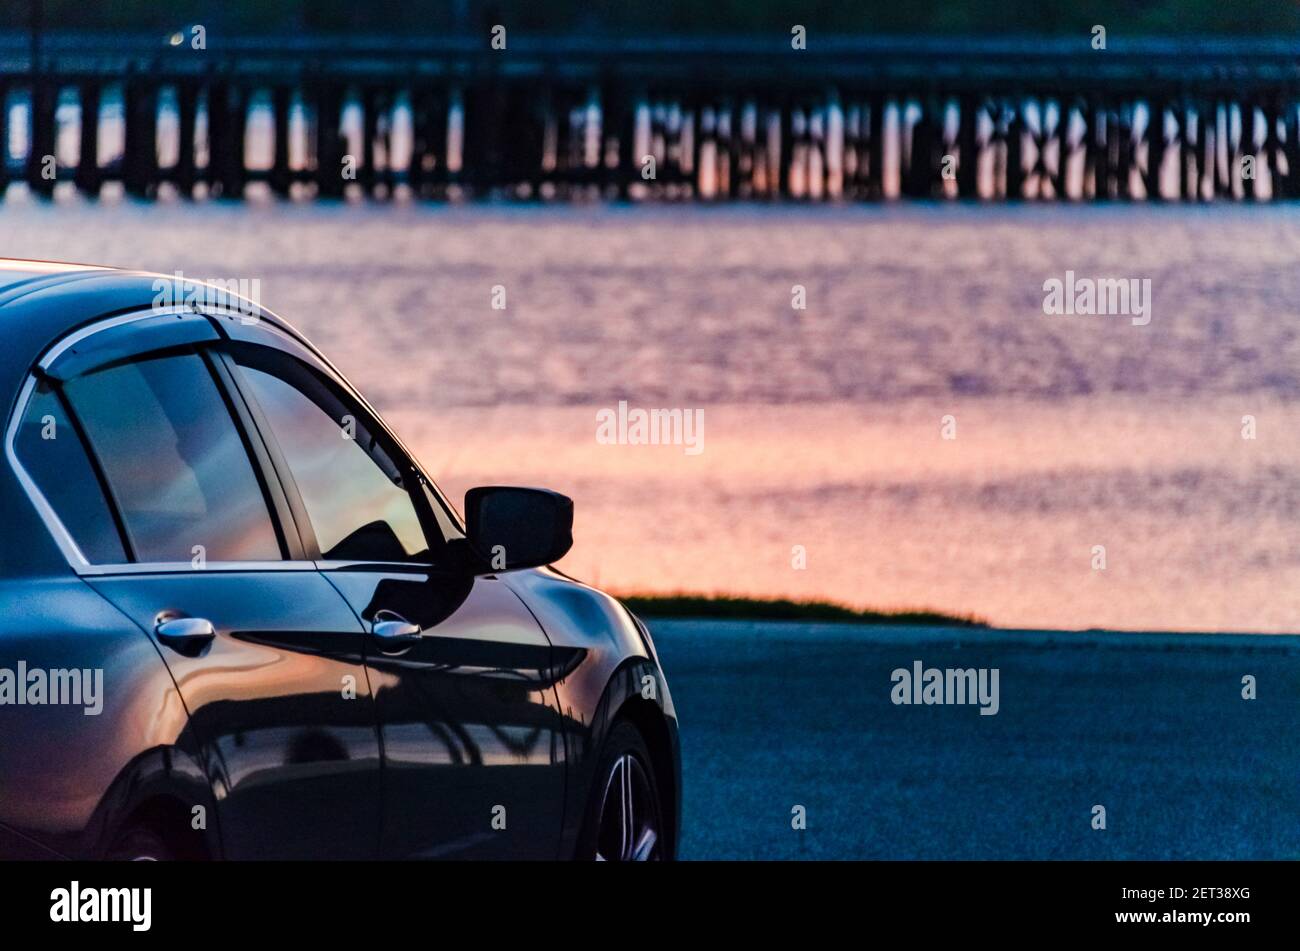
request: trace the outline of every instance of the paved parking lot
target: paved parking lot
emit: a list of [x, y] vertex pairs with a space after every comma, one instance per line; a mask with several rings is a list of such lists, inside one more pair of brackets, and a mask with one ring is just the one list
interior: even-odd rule
[[[1300, 637], [1073, 633], [752, 622], [650, 621], [680, 718], [683, 748], [684, 801], [683, 858], [1153, 859], [1300, 858]], [[981, 716], [977, 706], [893, 704], [891, 672], [920, 660], [925, 667], [999, 669], [999, 713]], [[807, 830], [792, 830], [791, 809], [806, 807]], [[1258, 699], [1242, 699], [1244, 675], [1256, 677]], [[1106, 808], [1106, 830], [1092, 829], [1093, 806]]]

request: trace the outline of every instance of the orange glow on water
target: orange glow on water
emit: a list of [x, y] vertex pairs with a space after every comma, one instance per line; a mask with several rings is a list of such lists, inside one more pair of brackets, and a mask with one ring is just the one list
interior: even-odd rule
[[[980, 615], [1010, 626], [1292, 631], [1300, 627], [1300, 573], [1289, 494], [1274, 478], [1300, 464], [1300, 442], [1282, 439], [1242, 440], [1238, 402], [1230, 399], [1190, 411], [1175, 404], [1098, 399], [1027, 408], [993, 400], [954, 401], [957, 439], [940, 439], [940, 421], [927, 401], [875, 410], [849, 406], [705, 408], [704, 452], [691, 457], [679, 446], [600, 445], [595, 439], [595, 408], [462, 409], [426, 415], [402, 411], [390, 419], [457, 502], [470, 485], [494, 481], [546, 485], [571, 494], [576, 500], [575, 548], [560, 567], [585, 580], [624, 592], [686, 591], [833, 599], [866, 608], [924, 607]], [[1284, 404], [1255, 406], [1281, 432], [1300, 426], [1300, 409]], [[1092, 544], [1106, 546], [1107, 568], [1094, 571]], [[806, 569], [792, 568], [792, 546], [806, 547]]]

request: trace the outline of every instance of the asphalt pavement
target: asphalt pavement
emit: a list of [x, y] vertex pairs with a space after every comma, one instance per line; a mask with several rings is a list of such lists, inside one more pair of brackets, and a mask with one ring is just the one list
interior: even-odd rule
[[[1300, 636], [1019, 631], [794, 623], [649, 619], [680, 719], [683, 757], [683, 859], [1245, 859], [1300, 858]], [[893, 703], [898, 696], [925, 698], [893, 672], [926, 668], [985, 671], [986, 697], [997, 669], [997, 713], [981, 715], [979, 703]], [[957, 679], [944, 676], [940, 696], [957, 700]], [[1254, 678], [1255, 699], [1242, 698], [1246, 676]]]

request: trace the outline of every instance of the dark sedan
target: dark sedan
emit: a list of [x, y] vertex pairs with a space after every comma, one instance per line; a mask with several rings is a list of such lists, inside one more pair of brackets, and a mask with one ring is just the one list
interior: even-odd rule
[[0, 260], [0, 396], [6, 412], [0, 482], [0, 858], [524, 858], [671, 859], [678, 839], [680, 776], [676, 716], [646, 628], [615, 599], [549, 568], [571, 545], [572, 502], [547, 490], [491, 486], [467, 492], [463, 520], [421, 466], [325, 357], [284, 321], [249, 301], [182, 278], [82, 266]]

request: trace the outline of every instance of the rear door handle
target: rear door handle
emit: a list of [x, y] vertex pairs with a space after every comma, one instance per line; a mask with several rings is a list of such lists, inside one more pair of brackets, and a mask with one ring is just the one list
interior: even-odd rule
[[180, 653], [192, 656], [198, 652], [215, 638], [216, 631], [212, 623], [205, 618], [181, 617], [169, 614], [162, 614], [156, 621], [154, 631], [159, 641]]
[[395, 649], [408, 646], [419, 640], [423, 634], [420, 626], [409, 621], [392, 611], [380, 610], [376, 614], [371, 626], [371, 633], [383, 648]]

